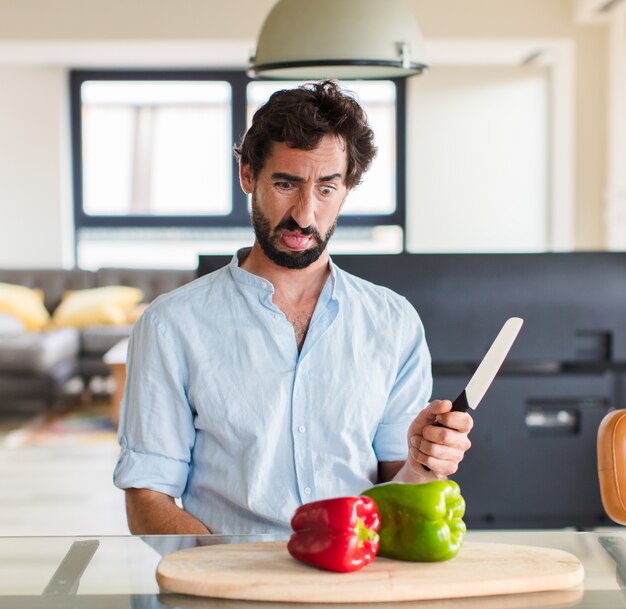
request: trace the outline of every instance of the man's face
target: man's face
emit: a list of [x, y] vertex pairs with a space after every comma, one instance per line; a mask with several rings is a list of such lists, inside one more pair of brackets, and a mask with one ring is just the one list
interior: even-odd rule
[[240, 171], [241, 184], [245, 192], [252, 195], [252, 222], [257, 240], [266, 256], [275, 263], [286, 268], [298, 269], [305, 268], [315, 261], [325, 252], [327, 244], [335, 229], [337, 218], [348, 193], [344, 182], [347, 168], [346, 150], [342, 143], [333, 136], [325, 136], [314, 150], [291, 149], [284, 143], [274, 143], [269, 157], [256, 179], [248, 166], [241, 166]]

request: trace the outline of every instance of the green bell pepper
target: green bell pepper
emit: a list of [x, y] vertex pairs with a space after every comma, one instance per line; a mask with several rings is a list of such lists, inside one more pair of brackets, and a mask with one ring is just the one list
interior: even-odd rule
[[460, 550], [466, 530], [466, 526], [462, 519], [465, 512], [465, 502], [461, 494], [459, 485], [453, 481], [441, 481], [437, 480], [422, 484], [396, 483], [381, 484], [367, 490], [363, 493], [376, 501], [381, 519], [379, 556], [408, 561], [443, 561], [453, 558]]

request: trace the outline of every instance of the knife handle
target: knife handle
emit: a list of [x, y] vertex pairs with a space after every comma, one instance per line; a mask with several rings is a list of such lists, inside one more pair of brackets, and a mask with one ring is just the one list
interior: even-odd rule
[[[451, 411], [462, 412], [467, 412], [470, 408], [467, 398], [465, 390], [463, 390], [460, 395], [456, 398], [452, 404]], [[431, 471], [429, 467], [422, 465], [426, 471]], [[444, 426], [437, 422], [433, 426]]]
[[459, 396], [455, 399], [452, 405], [451, 411], [463, 412], [467, 412], [470, 408], [467, 398], [466, 392], [464, 389]]

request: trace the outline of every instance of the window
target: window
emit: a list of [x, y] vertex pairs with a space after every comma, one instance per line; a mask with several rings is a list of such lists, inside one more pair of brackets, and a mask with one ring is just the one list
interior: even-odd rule
[[[275, 90], [296, 86], [301, 83], [250, 81], [243, 72], [159, 71], [74, 71], [71, 75], [75, 219], [78, 264], [84, 267], [117, 264], [111, 255], [94, 255], [94, 251], [106, 248], [120, 256], [120, 263], [129, 258], [120, 251], [119, 242], [129, 240], [127, 251], [165, 240], [189, 241], [204, 254], [211, 250], [203, 241], [224, 242], [224, 251], [232, 251], [233, 244], [245, 230], [245, 242], [251, 243], [247, 200], [239, 185], [237, 166], [232, 153], [233, 144], [239, 141], [253, 113]], [[375, 133], [378, 155], [362, 184], [352, 192], [344, 208], [337, 235], [361, 233], [387, 227], [397, 229], [388, 233], [401, 247], [404, 218], [404, 163], [397, 161], [404, 158], [404, 83], [400, 81], [344, 82], [345, 87], [354, 93], [366, 111]]]
[[81, 86], [82, 124], [83, 211], [91, 216], [225, 215], [232, 209], [230, 152], [231, 148], [231, 88], [228, 82], [178, 82], [140, 81], [131, 82], [87, 81]]

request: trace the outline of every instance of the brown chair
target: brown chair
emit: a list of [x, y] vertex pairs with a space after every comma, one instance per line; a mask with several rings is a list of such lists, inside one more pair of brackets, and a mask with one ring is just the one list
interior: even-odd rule
[[626, 526], [626, 408], [609, 412], [603, 419], [598, 429], [597, 442], [598, 471], [602, 503], [607, 515], [615, 522]]

